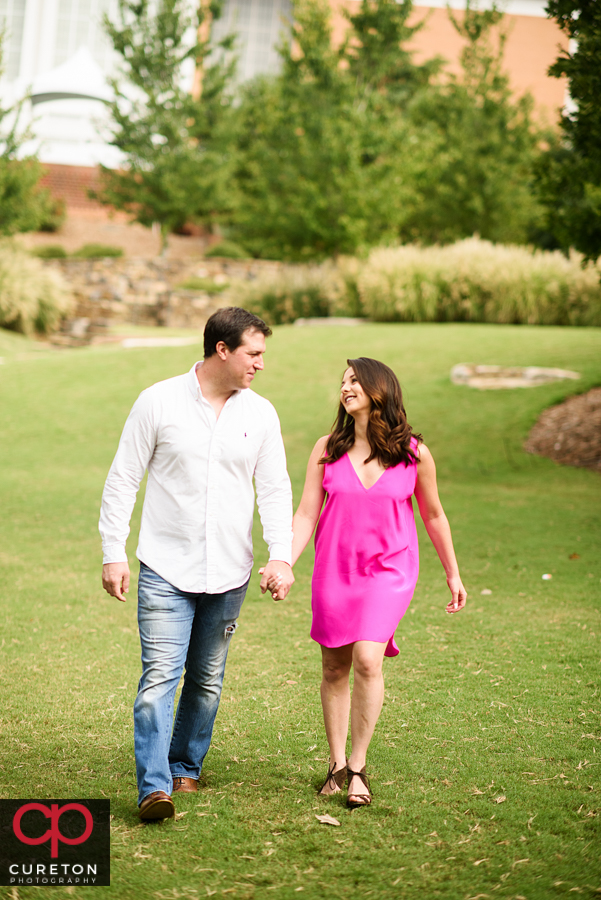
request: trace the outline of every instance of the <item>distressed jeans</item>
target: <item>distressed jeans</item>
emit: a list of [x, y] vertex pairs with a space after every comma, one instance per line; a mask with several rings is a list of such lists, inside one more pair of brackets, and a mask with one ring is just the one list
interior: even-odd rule
[[[237, 627], [237, 618], [249, 584], [218, 594], [182, 592], [141, 562], [138, 590], [138, 621], [142, 652], [142, 673], [134, 706], [134, 735], [139, 801], [153, 791], [172, 792], [173, 776], [183, 776], [198, 779], [208, 749], [219, 704], [229, 643]], [[185, 675], [174, 724], [173, 719], [174, 697], [185, 665]]]

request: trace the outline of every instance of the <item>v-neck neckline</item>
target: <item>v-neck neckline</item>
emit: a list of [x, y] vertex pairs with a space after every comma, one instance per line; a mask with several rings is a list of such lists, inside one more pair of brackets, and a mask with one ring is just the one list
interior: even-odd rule
[[383, 471], [375, 482], [370, 487], [366, 487], [363, 483], [350, 458], [348, 451], [345, 455], [358, 481], [366, 492], [368, 492], [375, 488], [387, 471], [387, 468]]

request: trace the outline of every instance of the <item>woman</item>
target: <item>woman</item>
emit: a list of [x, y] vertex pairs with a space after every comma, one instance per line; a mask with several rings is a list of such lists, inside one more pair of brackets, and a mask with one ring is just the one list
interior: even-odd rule
[[[418, 545], [411, 498], [414, 492], [424, 524], [445, 570], [452, 598], [445, 610], [453, 614], [464, 608], [467, 597], [459, 573], [448, 522], [439, 500], [433, 456], [407, 423], [400, 386], [394, 372], [381, 362], [364, 357], [349, 360], [343, 377], [338, 415], [331, 434], [318, 440], [310, 456], [302, 499], [293, 521], [292, 564], [296, 562], [317, 527], [312, 592], [313, 623], [310, 635], [321, 645], [323, 672], [321, 697], [330, 756], [329, 771], [320, 792], [323, 796], [339, 792], [348, 778], [347, 806], [368, 806], [372, 800], [365, 768], [368, 747], [382, 707], [384, 688], [382, 674], [383, 657], [398, 655], [393, 633], [411, 602], [418, 574]], [[351, 721], [351, 753], [345, 765], [349, 712]], [[350, 668], [354, 667], [354, 687], [351, 701], [349, 683]], [[268, 585], [277, 600], [277, 579]]]

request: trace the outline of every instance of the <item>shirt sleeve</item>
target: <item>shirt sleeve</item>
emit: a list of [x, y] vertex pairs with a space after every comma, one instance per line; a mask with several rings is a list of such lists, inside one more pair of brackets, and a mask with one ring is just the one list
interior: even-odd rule
[[292, 531], [292, 493], [290, 480], [287, 472], [285, 451], [282, 438], [279, 419], [275, 410], [270, 403], [265, 436], [260, 449], [255, 469], [255, 483], [259, 513], [263, 527], [264, 539], [269, 549], [269, 559], [276, 559], [291, 564]]
[[146, 469], [153, 455], [156, 444], [156, 429], [154, 421], [153, 406], [148, 391], [144, 391], [134, 405], [124, 427], [117, 452], [109, 472], [103, 492], [99, 524], [103, 550], [103, 563], [120, 562], [127, 562], [126, 543], [130, 528], [130, 521], [138, 490]]

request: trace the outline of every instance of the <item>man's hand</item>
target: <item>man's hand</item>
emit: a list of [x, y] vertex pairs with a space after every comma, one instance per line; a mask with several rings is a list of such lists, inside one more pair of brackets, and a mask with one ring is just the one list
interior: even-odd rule
[[268, 589], [270, 591], [274, 600], [283, 600], [287, 595], [295, 579], [291, 567], [285, 562], [277, 560], [271, 560], [265, 567], [260, 569], [259, 572], [262, 576], [260, 584], [261, 593], [265, 593]]
[[103, 588], [107, 593], [125, 603], [126, 599], [124, 595], [129, 591], [130, 573], [129, 567], [127, 562], [120, 562], [116, 563], [103, 564], [102, 579]]

